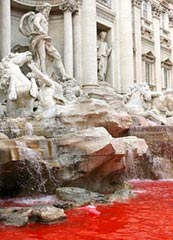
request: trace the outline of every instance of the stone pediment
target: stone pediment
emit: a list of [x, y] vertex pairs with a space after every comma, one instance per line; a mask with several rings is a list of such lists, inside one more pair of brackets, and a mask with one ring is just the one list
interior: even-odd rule
[[164, 67], [171, 68], [173, 65], [172, 61], [168, 58], [167, 58], [160, 63], [162, 63], [162, 67]]
[[155, 61], [155, 57], [153, 53], [151, 52], [153, 51], [149, 51], [143, 54], [142, 55], [142, 59], [145, 61], [149, 61], [154, 62]]
[[165, 0], [162, 0], [161, 3], [161, 4], [165, 9], [169, 9], [169, 1]]

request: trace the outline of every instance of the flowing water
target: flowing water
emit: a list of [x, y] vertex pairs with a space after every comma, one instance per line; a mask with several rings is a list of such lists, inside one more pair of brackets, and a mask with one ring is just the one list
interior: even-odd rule
[[[131, 182], [133, 184], [135, 192], [137, 193], [137, 197], [123, 203], [117, 203], [107, 206], [97, 206], [97, 210], [102, 213], [98, 216], [94, 215], [86, 210], [82, 209], [76, 209], [67, 211], [68, 220], [60, 224], [50, 225], [33, 224], [20, 228], [16, 228], [0, 226], [0, 239], [3, 240], [75, 240], [149, 240], [173, 240], [173, 180], [157, 181], [139, 181], [135, 180]], [[2, 206], [2, 201], [0, 204]]]

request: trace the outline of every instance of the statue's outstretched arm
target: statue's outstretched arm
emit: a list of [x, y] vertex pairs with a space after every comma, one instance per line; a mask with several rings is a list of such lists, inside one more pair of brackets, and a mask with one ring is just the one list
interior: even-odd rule
[[48, 76], [44, 74], [36, 67], [34, 62], [32, 61], [31, 60], [28, 64], [28, 65], [36, 76], [37, 76], [39, 81], [46, 84], [48, 86], [52, 86], [52, 82], [53, 82]]

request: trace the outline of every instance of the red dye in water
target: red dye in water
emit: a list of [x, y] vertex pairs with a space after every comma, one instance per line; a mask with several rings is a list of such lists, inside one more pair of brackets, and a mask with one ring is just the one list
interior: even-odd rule
[[173, 181], [162, 181], [158, 182], [150, 181], [145, 182], [132, 182], [139, 195], [135, 198], [125, 203], [117, 203], [107, 206], [97, 206], [97, 210], [102, 213], [98, 216], [97, 216], [83, 209], [76, 209], [67, 212], [68, 220], [64, 223], [52, 225], [47, 225], [33, 224], [26, 226], [28, 227], [16, 228], [6, 227], [0, 226], [0, 239], [3, 240], [173, 240]]

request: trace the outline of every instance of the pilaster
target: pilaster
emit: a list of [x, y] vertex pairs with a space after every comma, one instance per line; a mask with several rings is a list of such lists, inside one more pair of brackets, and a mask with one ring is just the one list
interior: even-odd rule
[[129, 87], [134, 85], [134, 68], [133, 47], [133, 38], [132, 17], [132, 5], [131, 1], [127, 0], [122, 0], [124, 1], [119, 1], [119, 15], [120, 35], [119, 33], [120, 39], [120, 56], [121, 76], [121, 91], [122, 93], [126, 93], [128, 91]]
[[97, 45], [96, 24], [96, 1], [90, 0], [84, 0], [82, 3], [82, 37], [83, 35], [82, 44], [82, 48], [83, 54], [82, 52], [83, 58], [82, 56], [83, 73], [82, 71], [84, 89], [91, 88], [89, 87], [97, 86]]
[[81, 10], [82, 12], [81, 5], [80, 3], [78, 6], [78, 11], [75, 11], [74, 15], [73, 13], [73, 35], [74, 43], [73, 41], [74, 55], [74, 74], [75, 80], [76, 78], [81, 85], [82, 83], [82, 17]]
[[10, 53], [11, 49], [11, 1], [9, 0], [0, 0], [0, 34], [1, 32], [0, 41], [0, 60], [4, 57]]
[[70, 76], [73, 76], [73, 32], [72, 17], [72, 13], [77, 10], [77, 3], [72, 0], [66, 0], [59, 5], [59, 9], [64, 12], [64, 63], [66, 71]]
[[[171, 60], [173, 63], [173, 12], [170, 12], [169, 15], [169, 24], [170, 32], [171, 46], [171, 50], [172, 48], [171, 53]], [[171, 84], [170, 88], [173, 88], [173, 69], [172, 67], [171, 74]]]
[[134, 36], [133, 40], [134, 58], [134, 76], [135, 82], [142, 82], [142, 48], [141, 31], [141, 10], [142, 0], [132, 0], [133, 12], [133, 32]]
[[160, 4], [153, 2], [152, 5], [152, 13], [153, 19], [154, 37], [154, 54], [156, 58], [155, 65], [155, 74], [156, 86], [158, 91], [161, 91], [162, 87], [161, 70], [161, 54], [160, 37], [160, 18], [162, 10]]

